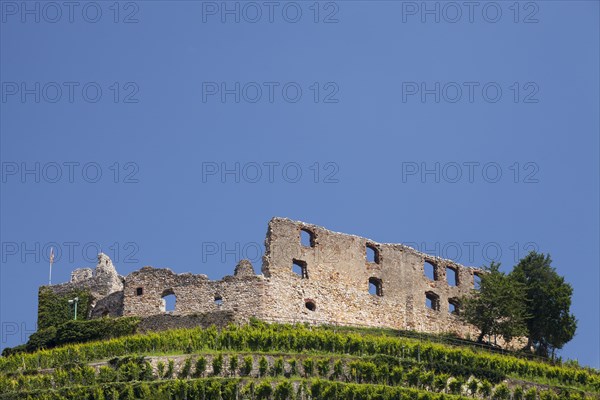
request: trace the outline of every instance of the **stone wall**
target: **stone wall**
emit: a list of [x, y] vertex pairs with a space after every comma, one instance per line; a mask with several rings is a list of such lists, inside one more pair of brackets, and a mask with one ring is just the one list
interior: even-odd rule
[[[149, 319], [145, 326], [187, 326], [197, 324], [203, 327], [212, 320], [207, 315], [228, 315], [215, 320], [217, 324], [232, 320], [239, 322], [255, 317], [269, 321], [322, 323], [388, 327], [434, 333], [451, 332], [461, 336], [474, 335], [473, 328], [464, 326], [449, 308], [450, 304], [458, 305], [456, 300], [474, 287], [474, 276], [483, 271], [465, 267], [454, 262], [425, 254], [400, 244], [383, 244], [362, 237], [334, 232], [317, 226], [282, 218], [273, 218], [268, 225], [261, 275], [256, 275], [249, 261], [243, 260], [236, 266], [234, 274], [212, 282], [206, 275], [178, 274], [166, 268], [144, 267], [123, 278], [118, 275], [109, 258], [103, 254], [99, 255], [96, 270], [84, 269], [74, 270], [70, 283], [52, 286], [55, 291], [76, 287], [89, 287], [95, 297], [91, 317], [112, 316], [137, 316]], [[430, 263], [436, 272], [432, 281], [424, 275], [424, 263]], [[174, 295], [176, 299], [174, 310], [166, 310], [164, 297]], [[449, 278], [452, 271], [456, 274], [456, 282]], [[303, 234], [309, 239], [304, 244], [300, 238]], [[183, 318], [191, 315], [205, 315], [201, 317]], [[426, 298], [430, 302], [431, 307], [426, 306]], [[373, 253], [372, 259], [367, 255]]]
[[[464, 267], [451, 261], [427, 255], [401, 244], [381, 244], [365, 238], [333, 232], [317, 226], [275, 217], [270, 221], [265, 243], [266, 251], [263, 261], [262, 272], [268, 281], [264, 301], [264, 319], [279, 321], [292, 320], [388, 327], [429, 332], [453, 332], [464, 335], [467, 330], [454, 313], [449, 312], [449, 302], [456, 303], [456, 299], [474, 287], [474, 274], [482, 271]], [[430, 262], [435, 268], [435, 280], [429, 280], [424, 273], [424, 262]], [[448, 282], [446, 276], [447, 268], [455, 270], [459, 279], [456, 286]], [[305, 268], [304, 275], [293, 272], [293, 263]], [[311, 238], [305, 246], [301, 242], [301, 231]], [[367, 247], [371, 248], [375, 255], [371, 263], [367, 258]], [[434, 300], [434, 310], [426, 306], [426, 296]], [[369, 292], [370, 282], [374, 284], [374, 295]]]
[[176, 299], [175, 306], [171, 313], [175, 315], [180, 315], [216, 311], [233, 311], [249, 317], [260, 314], [261, 299], [264, 295], [264, 278], [254, 274], [251, 264], [246, 260], [242, 260], [236, 268], [236, 275], [228, 276], [219, 281], [210, 281], [206, 275], [177, 274], [168, 269], [158, 269], [150, 267], [145, 267], [128, 275], [125, 279], [124, 289], [123, 316], [145, 316], [165, 313], [165, 296], [174, 295]]

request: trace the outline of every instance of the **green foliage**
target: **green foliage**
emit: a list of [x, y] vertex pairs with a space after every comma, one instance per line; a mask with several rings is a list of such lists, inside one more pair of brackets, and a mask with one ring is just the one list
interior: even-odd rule
[[520, 386], [516, 386], [513, 391], [513, 400], [523, 400], [524, 398], [524, 391], [522, 387]]
[[179, 379], [184, 379], [190, 377], [191, 374], [192, 362], [191, 358], [187, 358], [184, 363], [184, 364], [178, 374]]
[[290, 374], [291, 376], [295, 376], [298, 375], [298, 369], [297, 360], [294, 358], [293, 358], [289, 360], [288, 363], [290, 367]]
[[329, 373], [330, 367], [330, 360], [328, 359], [322, 359], [317, 361], [317, 367], [318, 373], [321, 377], [326, 378], [327, 378]]
[[535, 387], [531, 387], [525, 394], [525, 400], [536, 400], [537, 398], [537, 390]]
[[35, 351], [39, 349], [56, 347], [57, 341], [57, 327], [51, 326], [46, 328], [40, 329], [34, 333], [30, 335], [28, 341], [25, 345], [25, 350], [29, 352]]
[[167, 369], [163, 378], [170, 379], [173, 377], [174, 371], [174, 360], [170, 359], [169, 361], [168, 359]]
[[526, 292], [528, 316], [526, 320], [529, 341], [528, 346], [535, 346], [537, 352], [542, 355], [548, 355], [550, 351], [562, 348], [575, 334], [577, 323], [574, 315], [570, 313], [571, 300], [573, 292], [571, 285], [566, 282], [563, 277], [559, 276], [551, 265], [550, 255], [539, 254], [533, 251], [520, 261], [511, 274], [514, 280], [520, 282], [525, 288]]
[[477, 341], [482, 342], [485, 335], [499, 335], [509, 342], [515, 337], [525, 334], [526, 330], [525, 319], [527, 317], [525, 303], [525, 286], [499, 270], [500, 264], [492, 262], [489, 268], [483, 268], [488, 272], [481, 276], [480, 290], [472, 290], [470, 294], [460, 299], [461, 309], [459, 316], [465, 322], [473, 325], [479, 329], [480, 333]]
[[251, 374], [253, 367], [253, 358], [250, 356], [245, 356], [243, 360], [242, 375], [247, 376]]
[[216, 376], [221, 374], [223, 367], [224, 360], [222, 354], [218, 354], [217, 356], [213, 358], [212, 362], [213, 374], [214, 375]]
[[268, 366], [269, 367], [267, 359], [263, 356], [262, 356], [259, 361], [259, 375], [260, 377], [264, 377], [266, 374], [268, 370]]
[[462, 390], [462, 386], [464, 382], [459, 378], [451, 378], [448, 384], [448, 388], [450, 392], [451, 393], [456, 395], [461, 394]]
[[107, 318], [95, 319], [84, 321], [69, 321], [59, 327], [56, 336], [56, 344], [64, 344], [68, 343], [107, 339], [134, 334], [139, 323], [139, 319], [135, 317], [123, 317], [121, 318]]
[[467, 387], [470, 392], [470, 393], [473, 398], [477, 394], [479, 386], [479, 382], [477, 379], [473, 378], [467, 382]]
[[262, 382], [258, 384], [255, 389], [255, 394], [257, 399], [269, 399], [273, 391], [271, 384], [267, 381], [260, 381]]
[[68, 301], [76, 297], [80, 298], [77, 305], [77, 316], [78, 320], [86, 320], [89, 313], [91, 302], [91, 296], [89, 290], [81, 289], [73, 289], [65, 293], [57, 294], [51, 289], [45, 286], [39, 288], [38, 297], [38, 328], [40, 330], [54, 326], [58, 326], [68, 321], [73, 320], [74, 316], [74, 310], [72, 305]]
[[163, 378], [165, 377], [165, 366], [164, 362], [160, 361], [157, 363], [157, 367], [158, 377], [162, 379]]
[[341, 360], [339, 359], [335, 361], [333, 368], [333, 373], [332, 377], [335, 379], [339, 379], [344, 375], [343, 364]]
[[195, 366], [195, 377], [200, 377], [204, 376], [206, 369], [207, 365], [207, 361], [205, 357], [204, 356], [200, 356], [196, 361]]
[[229, 357], [229, 369], [230, 375], [235, 376], [236, 376], [238, 367], [239, 365], [239, 361], [237, 355], [233, 355]]
[[272, 370], [272, 375], [275, 376], [279, 376], [283, 374], [284, 370], [284, 362], [282, 357], [279, 357], [274, 360], [274, 364]]
[[312, 358], [305, 358], [302, 362], [303, 369], [304, 373], [304, 376], [307, 377], [312, 376], [314, 373], [314, 362]]
[[510, 390], [506, 384], [502, 383], [501, 383], [494, 388], [493, 395], [493, 399], [496, 400], [509, 400], [511, 395], [511, 394]]
[[[253, 389], [263, 380], [269, 381], [275, 393], [283, 371], [289, 372], [304, 398], [310, 394], [314, 381], [311, 377], [318, 373], [319, 377], [349, 382], [357, 386], [320, 383], [314, 386], [333, 398], [367, 399], [366, 394], [385, 399], [387, 394], [371, 388], [383, 388], [387, 391], [403, 386], [410, 386], [410, 391], [393, 392], [402, 399], [439, 398], [438, 394], [444, 394], [449, 400], [457, 390], [456, 381], [466, 382], [471, 375], [483, 382], [481, 392], [487, 399], [492, 395], [491, 387], [508, 377], [517, 376], [530, 380], [535, 377], [542, 383], [552, 382], [569, 387], [571, 394], [561, 390], [561, 398], [581, 400], [571, 388], [580, 388], [587, 391], [600, 391], [600, 374], [596, 371], [573, 366], [558, 366], [464, 348], [452, 347], [390, 336], [359, 334], [315, 327], [280, 325], [266, 325], [259, 328], [250, 326], [230, 326], [219, 331], [215, 329], [185, 329], [116, 338], [100, 342], [71, 345], [29, 354], [14, 355], [0, 359], [0, 398], [18, 398], [15, 393], [63, 389], [71, 392], [57, 391], [62, 397], [92, 399], [97, 393], [78, 393], [89, 385], [107, 387], [103, 394], [106, 400], [111, 399], [113, 382], [130, 382], [134, 387], [134, 394], [139, 398], [142, 390], [137, 382], [146, 382], [156, 399], [175, 398], [185, 392], [188, 398], [235, 398], [236, 389], [240, 399], [254, 396], [243, 396], [241, 391]], [[180, 386], [158, 385], [169, 381], [156, 381], [143, 355], [152, 353], [183, 354], [189, 347], [196, 353], [229, 359], [243, 357], [240, 375], [250, 375], [254, 360], [263, 365], [261, 379], [243, 377], [244, 385], [237, 388], [235, 379], [216, 377], [196, 379], [173, 379]], [[157, 376], [169, 379], [173, 378], [173, 359], [167, 369], [164, 362], [157, 364]], [[109, 367], [103, 367], [94, 377], [86, 363], [110, 358]], [[302, 360], [306, 378], [298, 378], [297, 360]], [[62, 367], [49, 374], [37, 374], [38, 369]], [[273, 358], [271, 369], [265, 355], [267, 351]], [[118, 386], [120, 395], [127, 395], [122, 386]], [[178, 377], [186, 378], [190, 376], [179, 371]], [[254, 386], [248, 387], [248, 380], [256, 382]], [[275, 378], [265, 378], [270, 371]], [[206, 371], [205, 358], [201, 370]], [[486, 381], [490, 392], [485, 391]], [[425, 389], [433, 392], [426, 395]]]
[[274, 396], [275, 400], [288, 400], [292, 398], [293, 394], [294, 393], [292, 384], [288, 381], [283, 381], [277, 385], [274, 391]]
[[489, 398], [491, 396], [492, 392], [492, 385], [489, 381], [485, 380], [483, 381], [482, 381], [480, 386], [479, 389], [480, 394], [485, 398]]
[[71, 320], [63, 323], [57, 327], [53, 326], [41, 329], [31, 335], [24, 348], [29, 352], [32, 352], [40, 349], [49, 348], [70, 343], [80, 343], [89, 341], [107, 339], [134, 334], [139, 323], [139, 319], [135, 317], [124, 317], [120, 318], [106, 318], [87, 320]]

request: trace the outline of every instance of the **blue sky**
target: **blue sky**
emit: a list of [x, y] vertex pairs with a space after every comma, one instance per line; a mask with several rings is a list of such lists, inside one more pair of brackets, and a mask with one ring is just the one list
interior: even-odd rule
[[595, 367], [600, 367], [599, 294], [599, 6], [597, 1], [479, 2], [470, 9], [461, 2], [340, 1], [336, 2], [211, 2], [189, 1], [85, 2], [69, 7], [56, 3], [2, 1], [1, 32], [1, 243], [1, 347], [16, 345], [35, 329], [37, 288], [48, 280], [47, 252], [53, 243], [58, 252], [52, 281], [66, 282], [73, 267], [93, 266], [98, 247], [112, 257], [121, 275], [147, 265], [206, 274], [215, 279], [230, 273], [239, 258], [249, 257], [257, 271], [268, 220], [274, 216], [288, 217], [385, 242], [401, 242], [473, 267], [499, 260], [507, 271], [531, 248], [552, 255], [554, 267], [574, 286], [573, 310], [579, 321], [577, 335], [560, 354]]

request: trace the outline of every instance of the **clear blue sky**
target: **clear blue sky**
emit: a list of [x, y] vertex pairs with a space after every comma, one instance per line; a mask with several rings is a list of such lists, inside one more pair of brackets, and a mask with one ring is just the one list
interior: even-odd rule
[[113, 258], [121, 275], [147, 265], [207, 274], [213, 279], [231, 273], [239, 257], [251, 257], [257, 272], [268, 220], [274, 216], [290, 217], [383, 242], [403, 242], [475, 267], [498, 259], [507, 271], [530, 247], [552, 255], [554, 267], [574, 286], [573, 310], [579, 321], [577, 336], [560, 354], [599, 368], [599, 5], [598, 1], [479, 2], [470, 9], [461, 3], [362, 1], [273, 3], [173, 1], [79, 3], [72, 8], [56, 3], [2, 1], [1, 42], [1, 148], [2, 170], [1, 211], [1, 297], [2, 347], [20, 344], [35, 327], [37, 288], [48, 280], [47, 252], [51, 243], [59, 243], [53, 282], [66, 282], [73, 267], [93, 266], [96, 245]]

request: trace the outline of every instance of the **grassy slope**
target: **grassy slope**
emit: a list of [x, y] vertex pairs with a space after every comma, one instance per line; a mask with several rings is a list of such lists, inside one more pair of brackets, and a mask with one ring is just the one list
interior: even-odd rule
[[390, 330], [297, 326], [256, 323], [240, 327], [232, 326], [219, 332], [215, 329], [183, 329], [74, 345], [0, 359], [0, 399], [115, 399], [255, 398], [300, 399], [309, 398], [414, 399], [470, 397], [535, 400], [600, 398], [600, 373], [595, 370], [528, 360], [511, 355], [493, 354], [488, 351], [464, 346], [454, 346], [398, 336], [398, 332]]

